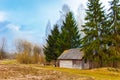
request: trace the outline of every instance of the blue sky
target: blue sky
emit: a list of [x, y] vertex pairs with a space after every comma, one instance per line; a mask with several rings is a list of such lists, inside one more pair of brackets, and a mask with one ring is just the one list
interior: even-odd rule
[[[82, 4], [86, 5], [87, 0], [0, 0], [0, 39], [4, 37], [5, 38], [7, 39], [9, 45], [13, 44], [13, 42], [17, 39], [26, 39], [33, 42], [43, 44], [45, 35], [45, 29], [48, 21], [49, 19], [51, 23], [53, 26], [60, 17], [60, 15], [59, 11], [61, 11], [62, 7], [62, 5], [67, 4], [75, 14], [77, 14], [77, 10], [80, 4]], [[102, 0], [100, 1], [104, 1], [105, 5], [106, 5], [108, 0]]]

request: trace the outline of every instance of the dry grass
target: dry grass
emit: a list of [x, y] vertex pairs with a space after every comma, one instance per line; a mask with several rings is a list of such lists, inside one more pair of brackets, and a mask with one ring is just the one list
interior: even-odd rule
[[24, 65], [6, 65], [2, 64], [1, 66], [0, 64], [0, 80], [5, 80], [3, 79], [8, 80], [81, 80], [85, 79], [85, 80], [88, 78], [76, 75], [69, 74], [65, 72], [62, 72], [54, 70], [47, 70], [42, 68], [36, 69], [36, 68]]
[[72, 74], [76, 74], [82, 76], [89, 77], [93, 79], [94, 80], [120, 80], [120, 69], [110, 68], [101, 68], [97, 69], [85, 70], [72, 69], [60, 68], [47, 67], [46, 69], [57, 70], [58, 71], [67, 72]]
[[37, 64], [27, 64], [29, 65], [24, 64], [20, 64], [15, 60], [2, 60], [4, 61], [0, 61], [0, 80], [87, 80], [89, 77], [88, 78], [81, 76], [75, 74], [75, 75], [65, 72], [57, 71], [58, 70], [45, 69], [48, 67], [44, 67]]
[[120, 69], [108, 68], [104, 68], [88, 70], [83, 70], [73, 69], [59, 68], [48, 66], [44, 67], [46, 66], [41, 66], [37, 64], [27, 64], [29, 65], [21, 64], [18, 63], [14, 60], [3, 60], [5, 61], [0, 61], [0, 80], [120, 80]]
[[4, 60], [0, 60], [0, 64], [19, 64], [16, 60], [12, 60], [6, 59]]

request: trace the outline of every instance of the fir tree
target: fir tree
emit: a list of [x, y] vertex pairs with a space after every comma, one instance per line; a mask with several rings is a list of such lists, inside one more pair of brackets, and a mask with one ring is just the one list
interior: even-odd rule
[[73, 48], [79, 48], [80, 46], [80, 35], [78, 29], [78, 25], [77, 25], [75, 20], [73, 16], [73, 14], [74, 13], [70, 12], [66, 15], [65, 21], [63, 21], [63, 25], [61, 29], [61, 32], [60, 37], [58, 43], [58, 44], [60, 48], [59, 53], [61, 53], [65, 50]]
[[109, 58], [110, 56], [110, 61], [114, 62], [113, 63], [113, 67], [114, 67], [118, 66], [116, 64], [116, 60], [117, 62], [120, 58], [119, 55], [120, 57], [120, 47], [119, 49], [120, 45], [120, 7], [119, 0], [114, 0], [110, 2], [111, 7], [110, 7], [109, 11], [110, 9], [109, 18], [110, 34], [111, 32], [109, 40], [110, 38], [111, 42], [110, 40], [111, 44], [110, 46], [109, 44], [109, 49], [110, 53]]
[[87, 3], [88, 9], [86, 10], [86, 14], [87, 14], [85, 18], [86, 22], [84, 26], [83, 24], [83, 28], [85, 29], [81, 30], [85, 33], [85, 37], [82, 40], [83, 45], [82, 48], [82, 49], [85, 53], [85, 58], [88, 58], [92, 63], [93, 59], [99, 60], [98, 61], [101, 67], [102, 65], [103, 67], [103, 60], [104, 54], [105, 56], [104, 50], [106, 47], [104, 40], [104, 38], [106, 35], [106, 28], [107, 30], [105, 23], [106, 23], [106, 19], [104, 10], [102, 9], [105, 7], [101, 7], [102, 3], [101, 4], [99, 0], [88, 0], [88, 5]]
[[53, 30], [51, 30], [51, 33], [48, 37], [47, 41], [47, 45], [45, 46], [44, 47], [44, 53], [46, 57], [46, 60], [49, 62], [54, 60], [58, 60], [56, 59], [61, 55], [57, 53], [59, 49], [59, 47], [57, 45], [58, 38], [60, 34], [58, 28], [58, 27], [59, 26], [55, 25]]

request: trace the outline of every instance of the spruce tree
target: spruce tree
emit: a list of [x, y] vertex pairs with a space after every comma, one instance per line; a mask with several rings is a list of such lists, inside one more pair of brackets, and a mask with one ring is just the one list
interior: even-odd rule
[[109, 49], [110, 53], [109, 58], [110, 56], [110, 61], [114, 62], [113, 63], [113, 67], [114, 67], [118, 66], [116, 64], [116, 60], [117, 62], [120, 58], [119, 55], [120, 57], [120, 7], [119, 0], [114, 0], [110, 2], [110, 6], [111, 6], [109, 10], [110, 10], [109, 17], [109, 21], [110, 31], [111, 35], [110, 33], [110, 38], [109, 38], [111, 41], [110, 40], [111, 44], [110, 46], [109, 44]]
[[73, 48], [79, 48], [80, 46], [80, 35], [78, 29], [78, 27], [75, 20], [73, 16], [73, 14], [74, 13], [70, 12], [66, 15], [65, 21], [63, 21], [63, 25], [61, 29], [61, 33], [59, 39], [58, 44], [60, 48], [59, 53], [61, 53], [65, 50]]
[[[97, 60], [99, 62], [100, 66], [103, 66], [103, 58], [105, 54], [104, 50], [106, 47], [104, 40], [104, 38], [106, 35], [106, 28], [107, 30], [105, 23], [106, 23], [106, 19], [104, 10], [102, 9], [105, 7], [100, 6], [103, 4], [99, 2], [101, 1], [99, 0], [88, 0], [88, 4], [87, 5], [88, 9], [86, 11], [86, 16], [85, 18], [86, 22], [84, 26], [83, 24], [83, 28], [85, 29], [82, 30], [85, 34], [84, 38], [82, 40], [83, 46], [82, 44], [82, 49], [85, 53], [85, 58], [89, 59], [91, 62], [92, 64], [93, 59]], [[92, 68], [92, 65], [91, 66]]]
[[53, 30], [51, 30], [51, 33], [48, 37], [47, 41], [47, 45], [45, 46], [44, 47], [44, 53], [46, 57], [46, 60], [49, 62], [54, 60], [58, 60], [57, 59], [60, 55], [61, 54], [57, 53], [59, 49], [58, 45], [57, 44], [58, 38], [60, 34], [58, 28], [58, 27], [59, 26], [55, 25]]

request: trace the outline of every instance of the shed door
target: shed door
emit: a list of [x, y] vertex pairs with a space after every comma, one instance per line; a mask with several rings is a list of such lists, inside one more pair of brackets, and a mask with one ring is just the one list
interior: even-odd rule
[[72, 68], [72, 60], [60, 60], [60, 67], [68, 68]]
[[73, 60], [73, 67], [76, 68], [82, 69], [82, 61], [80, 60]]

